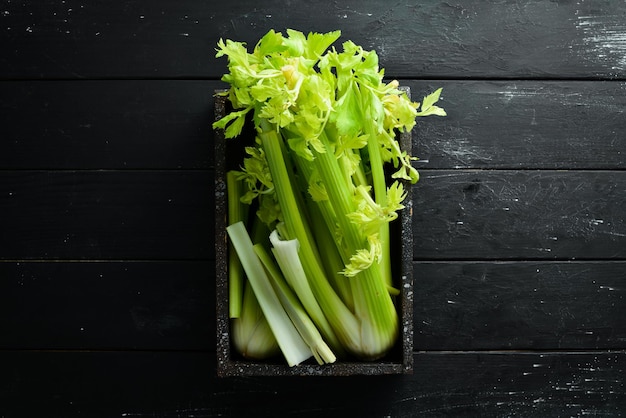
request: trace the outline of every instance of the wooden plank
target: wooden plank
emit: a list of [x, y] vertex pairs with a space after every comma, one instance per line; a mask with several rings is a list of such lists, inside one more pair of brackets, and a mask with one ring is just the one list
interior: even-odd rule
[[0, 349], [172, 349], [215, 349], [214, 262], [17, 262], [0, 262], [0, 294], [9, 295], [0, 306]]
[[[0, 172], [0, 209], [4, 215], [0, 223], [3, 233], [0, 239], [1, 258], [14, 260], [38, 258], [49, 259], [209, 259], [213, 257], [212, 194], [213, 183], [211, 171], [25, 171]], [[583, 171], [423, 170], [422, 179], [415, 190], [413, 220], [414, 236], [414, 257], [419, 260], [498, 259], [625, 259], [626, 223], [624, 217], [626, 177], [623, 171]]]
[[456, 350], [539, 349], [543, 350], [620, 349], [626, 345], [626, 289], [624, 285], [625, 262], [415, 262], [414, 267], [415, 288], [414, 305], [414, 347], [418, 350]]
[[[65, 82], [39, 83], [0, 83], [4, 99], [1, 119], [6, 140], [2, 142], [1, 163], [4, 168], [24, 167], [41, 168], [190, 168], [207, 167], [210, 159], [207, 144], [212, 107], [211, 92], [221, 84], [209, 82], [147, 82], [86, 82], [78, 84]], [[444, 100], [452, 109], [447, 119], [420, 119], [415, 153], [422, 157], [421, 166], [432, 168], [470, 167], [575, 168], [623, 168], [624, 140], [619, 134], [624, 127], [622, 95], [614, 95], [614, 87], [624, 88], [624, 84], [606, 83], [523, 83], [444, 82]], [[434, 86], [408, 82], [416, 92], [429, 92]], [[588, 108], [581, 97], [594, 97]], [[523, 119], [519, 109], [528, 114]], [[97, 107], [91, 107], [98, 96]]]
[[[224, 84], [216, 81], [161, 81], [71, 81], [0, 82], [0, 133], [4, 140], [0, 142], [0, 166], [6, 169], [129, 169], [203, 169], [213, 166], [212, 128], [213, 110], [213, 91]], [[420, 157], [418, 168], [622, 169], [626, 167], [626, 139], [622, 133], [626, 130], [626, 98], [626, 84], [621, 82], [449, 81], [428, 81], [406, 80], [402, 83], [410, 87], [416, 101], [439, 86], [443, 87], [442, 103], [449, 113], [446, 118], [422, 118], [414, 132], [414, 154]]]
[[[286, 416], [317, 417], [321, 414], [335, 416], [391, 416], [395, 417], [460, 415], [475, 416], [576, 416], [589, 415], [618, 416], [626, 407], [626, 391], [624, 387], [626, 352], [532, 353], [482, 352], [424, 352], [415, 354], [415, 375], [348, 378], [312, 377], [295, 381], [291, 378], [241, 378], [219, 379], [215, 377], [214, 352], [18, 352], [7, 351], [0, 356], [0, 366], [5, 377], [0, 383], [0, 413], [6, 417], [86, 415], [92, 417], [126, 416], [130, 417], [157, 416], [166, 418], [184, 416], [206, 417], [215, 416]], [[32, 402], [33, 394], [37, 394], [37, 402]]]
[[[139, 261], [87, 262], [21, 262], [0, 262], [0, 294], [9, 295], [0, 306], [0, 349], [97, 349], [212, 350], [215, 346], [215, 291], [213, 262], [143, 262]], [[626, 340], [626, 290], [623, 285], [626, 262], [415, 262], [414, 267], [415, 286], [414, 299], [414, 345], [417, 350], [470, 350], [527, 349], [550, 350], [617, 349], [624, 347]]]
[[213, 218], [213, 182], [209, 171], [0, 171], [0, 211], [3, 215], [0, 221], [0, 258], [5, 260], [42, 259], [208, 259], [213, 255]]
[[626, 45], [624, 41], [626, 3], [622, 2], [556, 2], [545, 0], [512, 4], [495, 0], [457, 4], [435, 0], [423, 1], [417, 4], [368, 0], [344, 0], [329, 6], [326, 2], [295, 0], [287, 6], [280, 0], [267, 0], [261, 5], [244, 2], [206, 4], [196, 0], [185, 0], [174, 3], [165, 0], [139, 1], [111, 4], [103, 1], [79, 4], [27, 0], [20, 2], [6, 2], [0, 16], [0, 78], [92, 78], [97, 77], [218, 78], [225, 71], [225, 63], [214, 58], [213, 50], [220, 37], [244, 41], [252, 45], [269, 29], [283, 30], [289, 27], [307, 32], [342, 29], [345, 39], [351, 39], [369, 49], [377, 50], [388, 75], [396, 77], [461, 78], [473, 77], [520, 78], [624, 78]]
[[626, 204], [626, 173], [621, 171], [481, 170], [422, 170], [422, 175], [413, 195], [414, 258], [421, 260], [504, 259], [622, 259], [626, 258], [626, 223], [624, 208]]
[[134, 168], [151, 169], [161, 168], [174, 169], [190, 169], [207, 168], [212, 162], [211, 130], [210, 125], [213, 115], [213, 91], [223, 84], [216, 82], [190, 81], [115, 81], [49, 82], [0, 82], [0, 135], [3, 139], [0, 144], [0, 166], [5, 169], [97, 169], [101, 168], [114, 169]]
[[468, 82], [434, 81], [424, 82], [404, 81], [410, 86], [415, 100], [439, 87], [444, 87], [440, 102], [449, 114], [446, 118], [421, 118], [415, 131], [413, 154], [421, 159], [416, 166], [426, 168], [569, 169], [626, 169], [626, 116], [626, 82], [480, 81]]

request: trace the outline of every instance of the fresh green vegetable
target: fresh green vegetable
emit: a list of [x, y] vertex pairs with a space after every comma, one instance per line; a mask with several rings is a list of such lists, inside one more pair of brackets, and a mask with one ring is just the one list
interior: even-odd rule
[[[229, 315], [231, 319], [232, 340], [234, 348], [244, 357], [249, 359], [262, 360], [276, 355], [279, 351], [279, 347], [275, 338], [263, 313], [250, 284], [245, 278], [243, 267], [236, 252], [230, 242], [230, 247], [228, 263], [229, 291]], [[249, 205], [241, 202], [244, 192], [243, 183], [235, 171], [228, 171], [226, 175], [226, 179], [228, 199], [228, 223], [247, 222]], [[260, 222], [254, 224], [257, 231]]]
[[280, 351], [277, 342], [266, 318], [263, 313], [249, 282], [244, 282], [243, 297], [243, 304], [240, 312], [240, 316], [232, 319], [231, 325], [233, 346], [244, 358], [256, 360], [263, 360], [276, 356]]
[[341, 346], [333, 330], [314, 295], [299, 257], [299, 243], [297, 239], [283, 241], [275, 229], [270, 235], [269, 239], [272, 246], [272, 252], [286, 280], [290, 287], [297, 296], [308, 313], [323, 334], [330, 345], [334, 347], [337, 352], [344, 354]]
[[[331, 363], [335, 362], [336, 357], [332, 351], [324, 341], [320, 333], [292, 289], [285, 280], [269, 254], [261, 244], [255, 244], [254, 249], [270, 276], [275, 290], [284, 308], [302, 337], [311, 350], [319, 365], [320, 364]], [[302, 269], [297, 256], [291, 259], [278, 258], [284, 271], [286, 267], [289, 272]], [[285, 244], [288, 246], [292, 246], [292, 242]], [[283, 254], [287, 255], [289, 249]], [[283, 253], [281, 248], [278, 252]]]
[[226, 228], [234, 248], [240, 259], [245, 272], [263, 313], [275, 338], [289, 365], [293, 366], [299, 364], [312, 356], [313, 354], [295, 327], [279, 300], [261, 262], [255, 252], [251, 239], [242, 222], [238, 222]]
[[[230, 243], [231, 249], [229, 252], [228, 266], [229, 288], [229, 314], [230, 318], [239, 318], [241, 314], [244, 290], [244, 275], [242, 266], [236, 254], [232, 249], [232, 243]], [[241, 197], [243, 193], [243, 183], [237, 179], [236, 172], [230, 171], [226, 173], [226, 180], [228, 200], [228, 220], [229, 224], [247, 220], [249, 205], [246, 205], [241, 202]]]
[[218, 42], [217, 57], [227, 56], [229, 72], [221, 78], [231, 86], [227, 93], [234, 110], [215, 123], [214, 128], [224, 129], [227, 139], [240, 135], [247, 118], [251, 116], [257, 133], [255, 144], [245, 149], [248, 154], [238, 175], [248, 188], [241, 201], [256, 205], [258, 218], [271, 230], [278, 228], [281, 240], [273, 233], [274, 247], [290, 242], [291, 259], [298, 257], [300, 271], [294, 276], [289, 264], [276, 257], [287, 282], [331, 349], [340, 357], [345, 352], [365, 360], [377, 359], [385, 355], [398, 340], [399, 320], [393, 298], [399, 281], [392, 278], [389, 223], [395, 220], [406, 196], [404, 183], [416, 183], [420, 176], [412, 164], [413, 157], [401, 149], [395, 137], [397, 132], [412, 129], [417, 116], [445, 115], [445, 111], [436, 105], [441, 89], [424, 98], [422, 104], [411, 102], [395, 81], [383, 82], [384, 71], [379, 69], [377, 53], [366, 50], [350, 41], [344, 42], [342, 52], [330, 46], [340, 37], [340, 32], [304, 34], [294, 30], [287, 30], [287, 36], [272, 30], [267, 33], [249, 53], [243, 43], [227, 40]]

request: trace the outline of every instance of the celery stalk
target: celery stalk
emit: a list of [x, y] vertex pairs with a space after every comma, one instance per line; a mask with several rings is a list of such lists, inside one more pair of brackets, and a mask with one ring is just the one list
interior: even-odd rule
[[244, 286], [243, 304], [240, 317], [232, 319], [231, 324], [233, 346], [245, 358], [260, 360], [272, 357], [280, 351], [275, 338], [264, 315], [263, 314], [249, 282], [245, 281]]
[[[341, 271], [345, 266], [335, 240], [330, 229], [326, 227], [319, 227], [314, 230], [315, 237], [322, 259], [322, 263], [327, 274], [328, 279], [335, 290], [342, 300], [351, 311], [354, 311], [354, 304], [350, 282], [351, 279], [341, 274]], [[327, 224], [319, 207], [312, 202], [310, 206], [310, 212], [312, 221], [316, 225], [322, 225]], [[319, 202], [323, 204], [328, 202]]]
[[[386, 189], [387, 187], [382, 158], [380, 154], [380, 144], [377, 140], [377, 135], [371, 124], [367, 124], [365, 129], [368, 134], [368, 149], [375, 200], [381, 207], [387, 205], [387, 194]], [[390, 238], [389, 224], [385, 222], [380, 226], [379, 235], [382, 251], [382, 256], [380, 260], [380, 266], [382, 277], [386, 286], [392, 289], [393, 283], [391, 273]]]
[[266, 318], [280, 348], [289, 366], [294, 366], [299, 364], [312, 356], [313, 354], [298, 332], [284, 309], [269, 280], [263, 266], [254, 250], [252, 242], [242, 222], [238, 222], [226, 228], [234, 248], [237, 253], [263, 313]]
[[[304, 340], [310, 348], [319, 365], [336, 362], [336, 357], [323, 339], [320, 333], [314, 323], [308, 315], [305, 309], [297, 297], [284, 279], [268, 252], [261, 245], [255, 244], [254, 249], [262, 263], [271, 277], [274, 288], [286, 311], [297, 329]], [[287, 261], [287, 264], [297, 264], [291, 269], [298, 269], [299, 259], [296, 257], [290, 260], [283, 260], [283, 264]], [[280, 268], [284, 271], [283, 267]]]
[[[235, 252], [231, 250], [229, 253], [228, 263], [229, 283], [229, 314], [230, 318], [237, 318], [241, 315], [243, 295], [243, 288], [244, 278], [242, 266]], [[226, 178], [228, 202], [228, 223], [230, 224], [246, 220], [249, 206], [241, 203], [240, 198], [242, 196], [243, 185], [236, 179], [236, 175], [234, 171], [227, 171]]]
[[[274, 356], [279, 350], [276, 340], [262, 312], [255, 295], [249, 283], [245, 278], [243, 267], [236, 252], [229, 241], [228, 269], [229, 277], [229, 314], [231, 321], [232, 338], [235, 349], [244, 357], [259, 360]], [[240, 202], [243, 191], [242, 181], [238, 179], [235, 171], [227, 171], [226, 176], [228, 203], [228, 220], [229, 224], [247, 220], [249, 206]], [[254, 222], [253, 228], [255, 232], [260, 229], [260, 222]], [[256, 232], [255, 236], [263, 233]]]
[[[399, 322], [396, 309], [390, 296], [386, 289], [386, 285], [382, 277], [379, 264], [374, 260], [369, 260], [372, 264], [367, 268], [361, 270], [351, 282], [355, 307], [355, 313], [360, 322], [360, 331], [361, 339], [358, 354], [363, 358], [372, 359], [380, 357], [392, 347], [399, 333]], [[325, 184], [331, 204], [335, 210], [337, 222], [341, 228], [344, 245], [344, 257], [357, 252], [368, 245], [367, 239], [360, 230], [359, 226], [349, 221], [347, 214], [354, 212], [354, 203], [351, 199], [352, 193], [346, 192], [351, 186], [346, 184], [325, 133], [321, 133], [320, 138], [327, 148], [325, 152], [316, 154], [315, 161]]]
[[[356, 319], [330, 285], [325, 276], [325, 272], [319, 261], [319, 254], [312, 241], [309, 229], [306, 225], [302, 213], [305, 209], [298, 206], [283, 153], [281, 144], [282, 140], [277, 132], [268, 127], [266, 123], [261, 122], [261, 128], [265, 125], [266, 129], [261, 129], [258, 135], [267, 157], [270, 172], [274, 181], [275, 191], [282, 210], [285, 226], [289, 239], [297, 238], [301, 246], [299, 255], [306, 275], [309, 279], [311, 288], [331, 325], [333, 333], [328, 335], [323, 334], [334, 351], [341, 352], [342, 346], [355, 353], [360, 345], [360, 333]], [[332, 343], [333, 341], [340, 341], [342, 345]], [[319, 330], [324, 333], [325, 329]]]
[[299, 243], [297, 239], [287, 240], [280, 239], [276, 230], [270, 234], [270, 241], [272, 245], [272, 252], [285, 278], [305, 308], [307, 312], [324, 334], [329, 336], [332, 340], [332, 344], [340, 348], [340, 345], [318, 302], [313, 293], [299, 258]]

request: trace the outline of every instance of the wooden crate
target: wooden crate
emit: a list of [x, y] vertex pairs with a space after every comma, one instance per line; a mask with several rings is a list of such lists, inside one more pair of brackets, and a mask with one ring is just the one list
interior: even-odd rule
[[[225, 175], [228, 170], [238, 169], [244, 155], [243, 148], [247, 145], [251, 145], [254, 139], [254, 133], [245, 130], [239, 137], [226, 140], [222, 130], [215, 131], [215, 217], [216, 237], [215, 241], [216, 261], [217, 370], [218, 376], [235, 376], [256, 375], [279, 376], [291, 375], [334, 376], [399, 374], [413, 373], [413, 280], [412, 260], [413, 256], [412, 201], [410, 184], [405, 184], [407, 195], [404, 208], [391, 226], [394, 276], [400, 280], [397, 286], [401, 292], [396, 301], [400, 323], [400, 333], [396, 345], [383, 359], [371, 362], [351, 361], [338, 361], [332, 364], [318, 365], [313, 359], [294, 367], [289, 367], [281, 357], [271, 362], [255, 362], [244, 359], [232, 350], [228, 306], [228, 245], [226, 229], [227, 223], [227, 196]], [[215, 117], [217, 121], [226, 114], [229, 105], [227, 97], [215, 95]], [[399, 134], [398, 140], [403, 150], [411, 151], [411, 132], [404, 132]], [[401, 88], [410, 96], [410, 89], [406, 87]]]

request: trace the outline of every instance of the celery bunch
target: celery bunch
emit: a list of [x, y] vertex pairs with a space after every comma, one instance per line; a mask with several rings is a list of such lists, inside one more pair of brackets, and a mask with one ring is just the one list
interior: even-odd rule
[[[247, 225], [250, 235], [257, 236], [255, 224], [260, 223], [272, 233], [270, 238], [255, 238], [254, 251], [236, 252], [239, 257], [258, 257], [259, 262], [241, 261], [260, 270], [271, 285], [262, 288], [276, 296], [264, 301], [258, 279], [250, 280], [253, 290], [283, 353], [288, 356], [270, 317], [274, 317], [273, 309], [285, 311], [319, 363], [335, 361], [333, 353], [340, 357], [351, 355], [366, 361], [383, 357], [396, 342], [399, 332], [399, 320], [393, 297], [398, 291], [394, 286], [390, 261], [389, 223], [396, 219], [406, 196], [401, 178], [414, 184], [420, 177], [411, 163], [414, 158], [401, 149], [396, 139], [396, 132], [412, 129], [417, 116], [446, 115], [437, 105], [441, 89], [425, 97], [421, 104], [413, 102], [399, 89], [397, 81], [383, 82], [384, 71], [378, 68], [378, 55], [349, 41], [343, 43], [341, 52], [330, 46], [340, 37], [340, 32], [305, 34], [289, 29], [286, 35], [270, 30], [250, 52], [243, 43], [227, 40], [218, 42], [217, 57], [227, 56], [229, 72], [221, 79], [231, 85], [227, 93], [234, 110], [213, 124], [215, 128], [224, 129], [226, 138], [238, 137], [247, 119], [252, 120], [257, 134], [254, 146], [247, 147], [240, 171], [229, 173], [239, 186], [229, 189], [229, 205], [238, 205], [233, 200], [256, 206], [256, 218]], [[243, 282], [239, 276], [230, 281], [231, 317], [237, 318], [241, 310]], [[240, 234], [241, 219], [233, 217], [230, 222]], [[260, 273], [246, 270], [248, 276]], [[230, 234], [231, 240], [241, 240]]]

